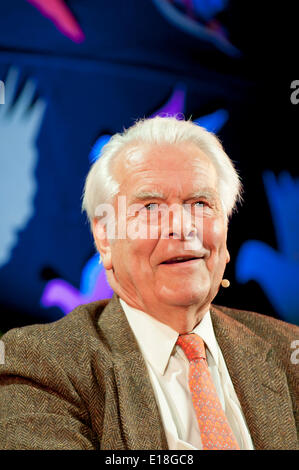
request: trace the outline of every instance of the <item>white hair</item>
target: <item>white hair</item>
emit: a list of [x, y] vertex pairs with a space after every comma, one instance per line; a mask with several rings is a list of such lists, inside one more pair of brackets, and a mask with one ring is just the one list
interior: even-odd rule
[[191, 121], [179, 120], [174, 117], [158, 117], [139, 120], [133, 126], [121, 133], [116, 133], [102, 149], [100, 158], [93, 164], [86, 179], [83, 197], [82, 210], [86, 210], [90, 224], [95, 216], [96, 207], [100, 204], [111, 202], [119, 190], [119, 184], [112, 175], [111, 168], [112, 161], [116, 158], [125, 147], [134, 142], [150, 144], [176, 144], [184, 142], [191, 142], [198, 146], [210, 159], [216, 170], [218, 177], [218, 188], [221, 201], [227, 217], [231, 215], [238, 201], [241, 201], [242, 186], [237, 172], [231, 160], [225, 152], [220, 141], [215, 135]]

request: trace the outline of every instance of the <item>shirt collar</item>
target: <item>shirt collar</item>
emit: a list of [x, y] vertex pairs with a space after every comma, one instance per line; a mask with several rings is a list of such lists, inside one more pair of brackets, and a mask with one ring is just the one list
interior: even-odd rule
[[[130, 326], [135, 336], [140, 349], [145, 359], [163, 376], [167, 366], [178, 337], [178, 333], [170, 327], [154, 318], [150, 315], [142, 311], [129, 306], [125, 301], [119, 299]], [[193, 332], [199, 335], [205, 342], [217, 365], [218, 365], [218, 350], [209, 310], [204, 316], [200, 323], [194, 328]]]
[[150, 315], [142, 311], [129, 306], [126, 302], [120, 299], [121, 306], [122, 306], [130, 326], [135, 336], [144, 358], [163, 376], [178, 337], [178, 333], [170, 327], [159, 321]]
[[203, 317], [199, 324], [194, 328], [193, 332], [202, 338], [206, 345], [215, 362], [218, 368], [219, 360], [218, 345], [216, 339], [211, 318], [210, 311], [208, 311]]

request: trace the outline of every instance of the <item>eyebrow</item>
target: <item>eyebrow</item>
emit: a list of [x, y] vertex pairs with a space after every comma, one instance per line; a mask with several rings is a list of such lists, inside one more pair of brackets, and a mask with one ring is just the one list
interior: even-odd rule
[[187, 200], [190, 199], [196, 199], [204, 197], [208, 199], [218, 199], [219, 197], [218, 193], [213, 189], [207, 188], [204, 189], [199, 191], [196, 191], [188, 195]]
[[162, 193], [158, 191], [152, 190], [148, 190], [150, 191], [142, 191], [134, 195], [133, 196], [132, 198], [135, 202], [135, 200], [142, 201], [149, 199], [166, 199], [166, 196]]
[[[133, 200], [142, 201], [150, 199], [160, 199], [165, 200], [166, 198], [165, 194], [159, 191], [153, 190], [149, 190], [147, 191], [142, 191], [136, 194], [132, 197]], [[219, 198], [217, 192], [213, 189], [208, 188], [204, 188], [204, 189], [190, 193], [187, 197], [186, 200], [195, 199], [205, 197], [208, 199], [215, 199]]]

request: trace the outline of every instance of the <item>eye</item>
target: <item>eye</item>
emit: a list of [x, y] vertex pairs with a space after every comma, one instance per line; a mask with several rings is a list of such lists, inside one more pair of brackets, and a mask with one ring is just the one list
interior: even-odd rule
[[198, 201], [197, 201], [193, 203], [195, 205], [193, 206], [199, 207], [203, 207], [208, 205], [206, 201], [202, 200]]
[[151, 202], [153, 203], [149, 203], [145, 205], [145, 209], [148, 211], [152, 211], [156, 209], [157, 209], [158, 205], [159, 204], [155, 203]]

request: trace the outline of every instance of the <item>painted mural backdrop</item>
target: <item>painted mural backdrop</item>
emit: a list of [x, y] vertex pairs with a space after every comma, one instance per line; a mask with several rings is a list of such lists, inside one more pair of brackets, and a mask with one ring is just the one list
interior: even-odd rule
[[231, 288], [219, 293], [216, 303], [253, 310], [299, 324], [299, 227], [298, 223], [299, 189], [294, 109], [287, 98], [288, 67], [282, 79], [277, 73], [278, 54], [274, 44], [262, 42], [270, 18], [267, 12], [258, 11], [263, 21], [253, 29], [243, 20], [254, 21], [257, 15], [254, 2], [243, 11], [235, 2], [194, 0], [135, 0], [107, 2], [87, 0], [12, 0], [1, 5], [0, 26], [0, 220], [0, 302], [1, 306], [0, 331], [34, 322], [53, 321], [68, 313], [79, 304], [110, 297], [112, 293], [94, 248], [86, 217], [81, 212], [81, 196], [85, 178], [91, 164], [101, 156], [101, 150], [112, 134], [130, 126], [138, 118], [169, 114], [184, 116], [218, 134], [240, 172], [245, 189], [243, 205], [231, 220], [228, 244], [232, 256], [226, 274], [231, 281]]

